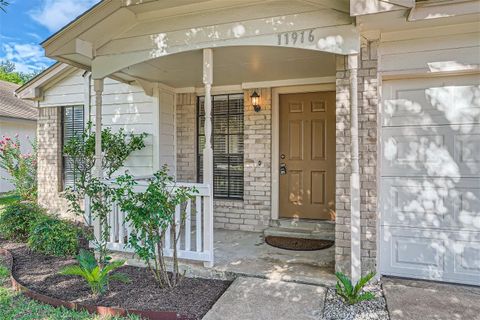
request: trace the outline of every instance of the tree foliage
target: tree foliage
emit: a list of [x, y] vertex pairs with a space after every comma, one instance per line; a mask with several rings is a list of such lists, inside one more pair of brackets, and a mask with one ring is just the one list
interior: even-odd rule
[[[194, 187], [181, 187], [175, 186], [173, 177], [168, 175], [168, 169], [166, 165], [153, 176], [144, 192], [136, 190], [137, 181], [128, 173], [116, 179], [117, 193], [116, 198], [121, 210], [126, 213], [125, 221], [133, 228], [128, 241], [128, 245], [133, 248], [137, 256], [145, 262], [160, 287], [173, 288], [179, 283], [183, 275], [179, 273], [177, 245], [186, 216], [184, 203], [198, 192]], [[167, 269], [164, 252], [164, 245], [166, 240], [168, 227], [170, 227], [173, 252], [173, 269], [170, 278]], [[176, 205], [181, 208], [179, 221], [175, 219]]]
[[[0, 80], [1, 80], [22, 85], [27, 82], [42, 71], [27, 73], [16, 71], [16, 67], [14, 63], [8, 60], [4, 60], [0, 62]], [[0, 8], [2, 8], [1, 3], [0, 4]]]
[[10, 3], [5, 0], [0, 0], [0, 10], [4, 12], [5, 14], [6, 12], [6, 8], [9, 4]]
[[[69, 211], [77, 215], [85, 217], [85, 212], [81, 205], [82, 200], [87, 196], [90, 200], [90, 210], [93, 219], [96, 219], [100, 226], [100, 235], [94, 238], [95, 247], [99, 257], [98, 261], [101, 268], [109, 262], [107, 246], [109, 235], [108, 217], [115, 199], [115, 192], [112, 188], [109, 183], [93, 175], [93, 171], [96, 162], [95, 155], [95, 133], [92, 129], [92, 125], [89, 121], [85, 130], [78, 135], [72, 137], [65, 143], [64, 152], [75, 173], [75, 182], [73, 187], [67, 187], [63, 195], [69, 203]], [[123, 166], [125, 161], [132, 152], [139, 150], [145, 147], [144, 141], [146, 134], [135, 135], [132, 133], [128, 134], [122, 129], [117, 132], [112, 132], [111, 128], [106, 128], [102, 130], [102, 170], [105, 174], [105, 179], [110, 179], [115, 172]]]
[[10, 176], [2, 178], [9, 181], [14, 185], [16, 192], [22, 199], [30, 201], [35, 201], [37, 196], [37, 161], [36, 142], [30, 142], [32, 150], [30, 153], [22, 153], [18, 135], [14, 138], [3, 136], [0, 142], [0, 168], [4, 169]]

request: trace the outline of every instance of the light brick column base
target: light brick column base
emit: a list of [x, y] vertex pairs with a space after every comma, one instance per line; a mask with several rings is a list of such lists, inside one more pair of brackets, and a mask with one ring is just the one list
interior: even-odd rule
[[[376, 269], [376, 252], [377, 182], [376, 172], [377, 168], [377, 118], [378, 94], [377, 57], [378, 41], [369, 42], [362, 40], [358, 73], [359, 143], [361, 197], [361, 262], [363, 274]], [[337, 95], [336, 108], [336, 166], [336, 230], [335, 234], [336, 242], [335, 260], [336, 264], [336, 270], [350, 275], [350, 175], [351, 171], [350, 162], [350, 110], [349, 73], [346, 69], [347, 58], [343, 56], [337, 56], [336, 91]]]

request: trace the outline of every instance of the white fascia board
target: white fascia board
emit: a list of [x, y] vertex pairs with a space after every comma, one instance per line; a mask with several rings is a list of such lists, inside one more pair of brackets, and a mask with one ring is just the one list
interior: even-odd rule
[[478, 0], [473, 1], [468, 1], [449, 3], [437, 4], [439, 3], [428, 4], [422, 5], [418, 5], [410, 11], [407, 20], [412, 22], [414, 21], [434, 19], [451, 17], [464, 15], [471, 14], [480, 14], [480, 5]]
[[21, 99], [34, 100], [41, 100], [43, 94], [42, 89], [50, 82], [54, 80], [68, 72], [72, 70], [72, 66], [62, 63], [57, 63], [51, 67], [46, 70], [38, 76], [15, 91], [16, 95]]

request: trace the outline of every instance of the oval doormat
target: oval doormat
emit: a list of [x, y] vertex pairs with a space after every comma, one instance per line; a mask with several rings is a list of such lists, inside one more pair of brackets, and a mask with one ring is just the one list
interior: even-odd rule
[[265, 236], [265, 242], [270, 245], [279, 248], [288, 250], [303, 251], [312, 251], [325, 249], [334, 245], [334, 241], [330, 240], [308, 239], [296, 238], [276, 236]]

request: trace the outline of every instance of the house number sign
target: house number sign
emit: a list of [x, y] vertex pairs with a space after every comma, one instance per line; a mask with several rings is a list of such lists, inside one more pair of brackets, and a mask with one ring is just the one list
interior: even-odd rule
[[306, 44], [315, 42], [314, 29], [309, 29], [311, 30], [294, 31], [290, 32], [285, 32], [277, 34], [278, 40], [278, 45], [287, 45]]

